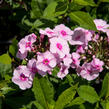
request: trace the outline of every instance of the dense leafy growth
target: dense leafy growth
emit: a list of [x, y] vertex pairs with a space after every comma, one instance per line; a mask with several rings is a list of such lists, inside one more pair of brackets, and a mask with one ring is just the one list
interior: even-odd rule
[[[106, 53], [108, 54], [103, 54], [104, 51], [99, 48], [100, 52], [97, 56], [101, 58], [99, 59], [104, 59], [107, 63], [103, 71], [98, 78], [92, 81], [87, 81], [75, 74], [75, 70], [71, 70], [71, 74], [67, 75], [66, 78], [61, 79], [57, 78], [57, 72], [59, 72], [58, 67], [55, 67], [52, 72], [52, 75], [47, 75], [43, 77], [38, 74], [37, 73], [34, 79], [32, 88], [24, 91], [20, 90], [18, 86], [15, 85], [12, 81], [13, 70], [21, 64], [26, 65], [28, 60], [20, 60], [16, 58], [16, 54], [18, 49], [17, 45], [19, 40], [25, 35], [29, 34], [33, 32], [39, 37], [39, 32], [38, 34], [39, 29], [44, 29], [48, 27], [53, 28], [59, 24], [64, 24], [73, 30], [74, 28], [78, 27], [82, 27], [86, 29], [95, 31], [99, 33], [93, 21], [95, 18], [106, 20], [109, 24], [109, 0], [0, 0], [0, 12], [2, 16], [0, 16], [1, 23], [1, 27], [0, 34], [0, 42], [1, 46], [0, 55], [0, 109], [109, 109], [109, 60], [107, 62], [107, 58], [109, 59], [109, 46], [107, 46]], [[105, 41], [100, 47], [105, 47]], [[29, 54], [28, 58], [32, 55], [34, 54]], [[5, 45], [2, 45], [4, 42], [5, 39]], [[106, 57], [101, 57], [101, 55], [106, 56]], [[96, 45], [95, 44], [96, 48], [99, 47]], [[43, 49], [40, 50], [43, 51]]]

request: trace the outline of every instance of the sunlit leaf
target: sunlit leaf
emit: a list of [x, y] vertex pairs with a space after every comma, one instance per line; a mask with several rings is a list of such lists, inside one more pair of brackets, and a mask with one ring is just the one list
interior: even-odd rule
[[89, 102], [90, 103], [94, 103], [98, 101], [99, 101], [99, 97], [93, 87], [85, 85], [81, 85], [78, 89], [78, 93], [80, 97], [84, 100]]
[[38, 76], [40, 75], [37, 75], [34, 79], [32, 92], [33, 90], [35, 97], [39, 104], [43, 106], [44, 109], [49, 109], [49, 107], [50, 105], [48, 104], [52, 104], [54, 95], [54, 90], [52, 85], [47, 79], [47, 78], [42, 77], [44, 78], [42, 78]]
[[4, 54], [0, 56], [0, 63], [7, 64], [11, 64], [11, 60], [12, 61], [9, 55], [8, 54]]
[[81, 27], [91, 30], [97, 31], [96, 27], [93, 21], [93, 20], [89, 14], [81, 11], [77, 11], [75, 12], [71, 12], [69, 15], [71, 19], [72, 20], [78, 23]]

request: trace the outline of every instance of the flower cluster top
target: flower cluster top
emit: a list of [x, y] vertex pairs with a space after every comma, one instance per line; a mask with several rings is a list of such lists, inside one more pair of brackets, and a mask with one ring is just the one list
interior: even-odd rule
[[[101, 52], [105, 52], [99, 49], [101, 46], [102, 41], [104, 40], [107, 45], [109, 44], [109, 24], [106, 23], [106, 21], [99, 19], [95, 19], [94, 22], [98, 30], [98, 32], [87, 30], [83, 28], [79, 27], [74, 29], [73, 31], [69, 28], [63, 24], [58, 25], [53, 29], [47, 28], [44, 30], [40, 29], [39, 34], [40, 32], [40, 37], [38, 37], [33, 33], [20, 40], [18, 44], [18, 48], [17, 57], [23, 60], [23, 59], [27, 61], [27, 65], [21, 65], [17, 67], [14, 71], [12, 79], [12, 81], [16, 84], [23, 90], [24, 90], [31, 87], [32, 85], [33, 79], [36, 73], [41, 74], [39, 75], [44, 76], [47, 74], [52, 75], [52, 72], [54, 68], [58, 68], [59, 72], [57, 73], [57, 77], [62, 79], [69, 73], [73, 73], [68, 71], [70, 70], [68, 69], [75, 69], [77, 73], [78, 76], [80, 76], [85, 79], [90, 80], [88, 81], [93, 80], [99, 76], [99, 73], [103, 71], [103, 66], [104, 66], [107, 59], [105, 60], [103, 59], [104, 53], [103, 56]], [[102, 37], [101, 34], [102, 33], [106, 34], [106, 37]], [[105, 50], [108, 48], [104, 49]]]

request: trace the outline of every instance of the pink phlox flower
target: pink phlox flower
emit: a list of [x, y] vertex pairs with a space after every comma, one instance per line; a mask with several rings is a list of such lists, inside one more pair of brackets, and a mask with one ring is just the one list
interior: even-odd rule
[[73, 52], [71, 56], [72, 60], [72, 62], [71, 67], [74, 68], [78, 67], [80, 63], [80, 59], [79, 61], [80, 55], [78, 53], [74, 52]]
[[17, 67], [14, 71], [12, 79], [12, 81], [20, 87], [20, 89], [24, 90], [30, 88], [31, 88], [33, 79], [31, 76], [32, 76], [30, 71], [27, 67], [22, 65], [22, 66]]
[[71, 54], [67, 54], [69, 55], [65, 55], [65, 57], [63, 59], [64, 65], [69, 67], [71, 64], [72, 63]]
[[62, 58], [66, 55], [69, 54], [70, 50], [69, 46], [66, 40], [63, 39], [59, 37], [58, 38], [56, 37], [57, 38], [52, 38], [50, 41], [50, 50], [53, 54], [54, 53], [58, 54], [60, 58]]
[[33, 46], [32, 44], [36, 41], [37, 36], [33, 33], [31, 34], [26, 36], [25, 38], [21, 39], [19, 43], [18, 44], [19, 50], [18, 48], [18, 53], [17, 54], [18, 58], [22, 59], [26, 57], [28, 51], [31, 51]]
[[57, 25], [54, 29], [55, 34], [59, 37], [63, 39], [68, 41], [71, 40], [71, 39], [73, 32], [74, 31], [70, 30], [71, 29], [67, 27], [63, 24], [59, 24], [61, 25]]
[[32, 45], [36, 40], [37, 36], [33, 33], [31, 34], [26, 36], [25, 38], [21, 39], [19, 43], [18, 42], [19, 50], [22, 54], [23, 53], [26, 51], [31, 51], [32, 47]]
[[34, 77], [36, 73], [38, 73], [42, 76], [45, 76], [46, 74], [46, 73], [42, 71], [37, 69], [37, 60], [33, 58], [31, 60], [30, 59], [27, 65], [27, 66], [30, 70], [33, 76]]
[[26, 51], [23, 53], [22, 53], [18, 50], [17, 54], [16, 55], [17, 58], [22, 59], [26, 58], [27, 56], [27, 51]]
[[42, 71], [45, 72], [50, 71], [56, 66], [57, 62], [56, 58], [55, 57], [51, 52], [47, 51], [43, 53], [40, 53], [37, 57], [37, 69]]
[[91, 31], [84, 29], [80, 27], [79, 27], [75, 29], [74, 30], [74, 34], [73, 32], [72, 39], [68, 42], [72, 45], [81, 45], [86, 44], [87, 45], [89, 41], [93, 40], [92, 39], [92, 35]]
[[94, 22], [96, 26], [96, 27], [99, 31], [106, 32], [106, 30], [109, 26], [109, 24], [107, 24], [107, 22], [101, 19], [95, 19]]
[[93, 60], [91, 62], [92, 68], [93, 66], [93, 71], [96, 72], [101, 72], [103, 69], [104, 62], [99, 60], [98, 58], [93, 58]]
[[46, 35], [50, 38], [56, 36], [55, 32], [51, 29], [50, 28], [46, 28], [45, 30], [40, 29], [40, 32], [39, 33], [43, 35]]
[[79, 53], [85, 53], [85, 51], [84, 46], [80, 45], [78, 45], [76, 49], [76, 52]]
[[60, 70], [57, 75], [57, 77], [62, 79], [69, 73], [68, 69], [70, 68], [68, 67], [63, 64], [61, 64], [61, 66]]
[[81, 71], [77, 73], [83, 78], [90, 81], [95, 79], [99, 76], [99, 72], [93, 72], [93, 69], [91, 63], [87, 63], [83, 64], [81, 68], [80, 67], [78, 71]]

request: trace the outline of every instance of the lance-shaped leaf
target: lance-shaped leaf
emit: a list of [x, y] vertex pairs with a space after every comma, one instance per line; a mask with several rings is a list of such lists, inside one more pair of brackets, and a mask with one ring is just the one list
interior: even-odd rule
[[31, 9], [32, 7], [31, 14], [31, 18], [35, 18], [33, 19], [38, 18], [42, 15], [42, 10], [40, 5], [42, 4], [38, 2], [40, 1], [38, 0], [32, 0], [31, 3]]
[[77, 97], [69, 103], [66, 107], [70, 107], [74, 105], [80, 105], [84, 103], [85, 102], [81, 97]]
[[77, 86], [75, 87], [73, 86], [69, 88], [64, 91], [58, 98], [56, 102], [56, 104], [54, 108], [55, 109], [62, 109], [68, 104], [69, 104], [74, 97], [76, 93], [76, 90], [75, 90]]
[[104, 78], [102, 85], [102, 88], [100, 92], [100, 97], [104, 97], [102, 96], [108, 97], [109, 95], [109, 74], [108, 72]]
[[12, 41], [12, 45], [9, 46], [9, 52], [10, 52], [12, 56], [16, 56], [17, 50], [18, 46], [17, 48], [18, 41], [14, 38]]
[[70, 17], [73, 21], [78, 23], [81, 27], [91, 30], [97, 31], [97, 30], [92, 18], [91, 17], [88, 13], [80, 11], [75, 11], [77, 12], [71, 12], [69, 15]]
[[55, 10], [57, 5], [57, 2], [51, 2], [45, 9], [43, 15], [44, 18], [49, 18], [54, 17]]
[[78, 89], [78, 93], [79, 95], [82, 99], [91, 103], [95, 103], [95, 102], [99, 101], [99, 97], [96, 92], [94, 88], [90, 86], [84, 85], [80, 86]]
[[66, 12], [68, 9], [68, 1], [64, 2], [58, 2], [58, 3], [57, 7], [56, 5], [55, 16], [63, 15], [62, 14], [66, 13]]
[[43, 78], [38, 75], [37, 74], [35, 78], [34, 78], [32, 91], [34, 92], [35, 97], [39, 104], [43, 106], [44, 109], [50, 109], [50, 107], [53, 103], [54, 91], [52, 84], [50, 83], [46, 77], [43, 77]]
[[72, 2], [73, 2], [80, 5], [87, 6], [96, 6], [96, 5], [93, 0], [72, 0]]

